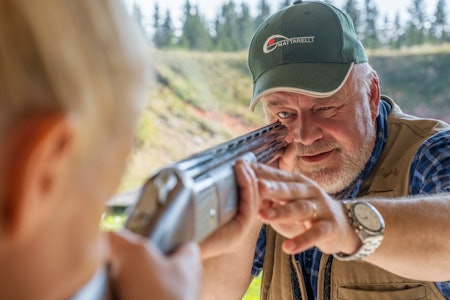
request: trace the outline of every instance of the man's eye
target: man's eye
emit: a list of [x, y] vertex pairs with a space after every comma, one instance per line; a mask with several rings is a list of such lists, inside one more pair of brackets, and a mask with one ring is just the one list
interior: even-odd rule
[[326, 106], [322, 107], [317, 107], [312, 111], [323, 116], [330, 116], [335, 113], [336, 113], [337, 109], [337, 107], [333, 106]]
[[284, 119], [288, 118], [291, 114], [287, 112], [278, 112], [277, 115], [280, 119]]
[[333, 109], [335, 107], [328, 106], [330, 107], [321, 107], [316, 110], [318, 111], [325, 111]]

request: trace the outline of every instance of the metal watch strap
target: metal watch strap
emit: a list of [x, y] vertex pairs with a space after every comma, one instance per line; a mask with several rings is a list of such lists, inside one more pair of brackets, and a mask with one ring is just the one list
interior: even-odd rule
[[351, 261], [363, 259], [373, 253], [380, 246], [383, 239], [384, 227], [384, 222], [378, 212], [373, 206], [369, 204], [371, 208], [375, 210], [381, 219], [382, 227], [382, 232], [372, 236], [362, 234], [365, 230], [355, 217], [353, 211], [353, 206], [358, 202], [354, 200], [344, 200], [343, 203], [345, 210], [346, 208], [348, 218], [351, 225], [355, 230], [355, 231], [362, 242], [362, 246], [353, 254], [336, 253], [332, 255], [337, 259], [343, 261]]

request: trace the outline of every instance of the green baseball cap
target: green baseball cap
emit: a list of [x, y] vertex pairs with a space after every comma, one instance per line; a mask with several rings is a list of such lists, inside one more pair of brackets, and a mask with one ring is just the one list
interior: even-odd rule
[[269, 93], [278, 91], [295, 92], [318, 98], [331, 96], [341, 88], [347, 79], [354, 64], [368, 62], [364, 47], [358, 39], [351, 19], [347, 14], [335, 7], [324, 2], [306, 1], [295, 1], [293, 4], [273, 14], [264, 21], [258, 28], [252, 39], [249, 49], [248, 64], [253, 77], [253, 95], [250, 106], [252, 111], [261, 97]]

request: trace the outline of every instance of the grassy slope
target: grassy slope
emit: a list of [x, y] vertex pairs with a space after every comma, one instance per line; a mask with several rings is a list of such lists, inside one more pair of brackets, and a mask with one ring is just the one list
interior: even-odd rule
[[140, 120], [135, 150], [130, 159], [128, 170], [122, 183], [121, 190], [136, 186], [151, 172], [165, 164], [178, 160], [187, 156], [245, 133], [264, 124], [264, 120], [261, 113], [248, 113], [247, 102], [251, 94], [251, 80], [246, 66], [244, 53], [197, 53], [168, 51], [157, 53], [155, 57], [157, 74], [155, 74], [156, 84], [151, 89], [148, 104]]
[[381, 79], [382, 92], [394, 98], [399, 105], [406, 111], [413, 114], [441, 119], [450, 122], [450, 98], [447, 93], [450, 89], [450, 46], [443, 46], [427, 49], [413, 49], [402, 51], [383, 53], [373, 53], [370, 59], [372, 64], [378, 72]]

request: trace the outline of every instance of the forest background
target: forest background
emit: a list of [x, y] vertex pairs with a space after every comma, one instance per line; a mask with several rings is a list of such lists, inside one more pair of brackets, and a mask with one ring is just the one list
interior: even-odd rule
[[[133, 7], [133, 15], [142, 26], [157, 48], [186, 49], [204, 51], [237, 51], [246, 49], [257, 26], [272, 13], [271, 8], [281, 9], [290, 5], [293, 0], [279, 0], [278, 5], [270, 4], [268, 0], [256, 0], [256, 9], [251, 7], [248, 1], [237, 2], [233, 0], [223, 1], [222, 5], [218, 5], [218, 12], [213, 16], [208, 16], [200, 10], [200, 6], [187, 0], [177, 12], [181, 12], [181, 16], [175, 12], [168, 9], [162, 12], [158, 1], [156, 1], [152, 10], [152, 15], [147, 15], [143, 7], [135, 3]], [[436, 0], [435, 7], [430, 7], [430, 3], [423, 0], [403, 0], [402, 2], [409, 1], [404, 15], [401, 10], [393, 12], [389, 15], [378, 7], [376, 0], [328, 0], [327, 2], [335, 5], [349, 14], [353, 21], [355, 29], [364, 45], [370, 49], [383, 48], [399, 49], [427, 43], [436, 44], [449, 41], [448, 13], [446, 0]], [[343, 3], [339, 7], [337, 3]], [[173, 15], [177, 16], [175, 21]]]

